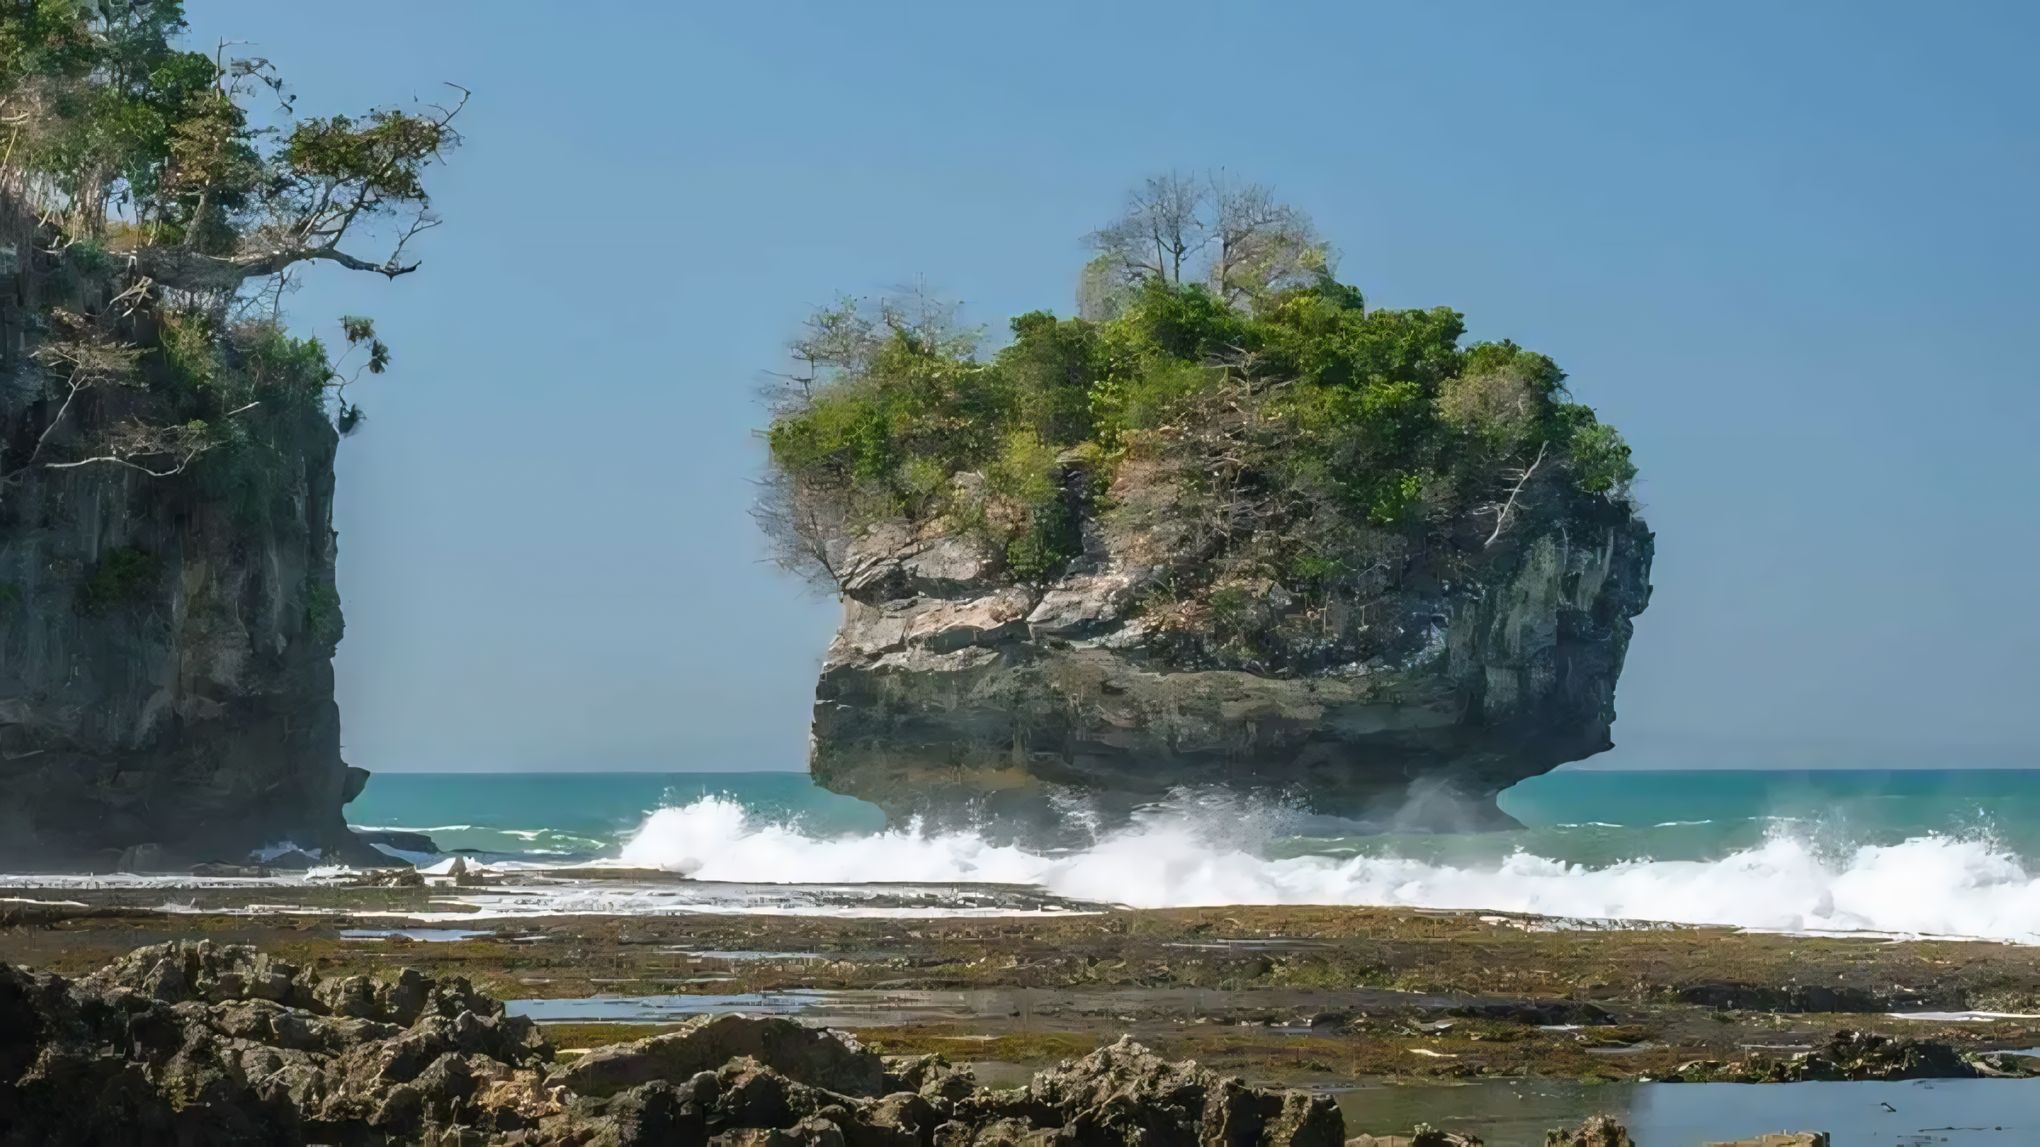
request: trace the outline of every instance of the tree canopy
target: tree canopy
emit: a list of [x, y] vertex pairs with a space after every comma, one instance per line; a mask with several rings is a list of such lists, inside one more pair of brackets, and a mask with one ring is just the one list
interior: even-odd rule
[[0, 9], [0, 198], [19, 260], [47, 287], [37, 305], [48, 314], [29, 340], [47, 381], [32, 409], [41, 413], [0, 444], [0, 490], [33, 469], [115, 465], [156, 475], [184, 472], [198, 457], [224, 447], [275, 453], [278, 427], [307, 411], [330, 417], [343, 434], [358, 425], [362, 412], [341, 394], [354, 377], [385, 370], [391, 356], [366, 318], [343, 319], [338, 361], [319, 340], [293, 338], [282, 329], [280, 305], [295, 269], [321, 262], [396, 278], [417, 268], [408, 251], [413, 238], [436, 225], [425, 172], [461, 141], [453, 125], [467, 96], [457, 87], [443, 106], [373, 109], [358, 115], [298, 116], [291, 91], [268, 59], [187, 48], [182, 0], [19, 0]]
[[1078, 552], [1080, 519], [1130, 514], [1139, 486], [1166, 488], [1167, 511], [1203, 561], [1201, 608], [1228, 584], [1322, 595], [1378, 577], [1377, 563], [1421, 552], [1470, 558], [1505, 539], [1533, 489], [1558, 493], [1572, 509], [1625, 514], [1635, 468], [1620, 436], [1567, 394], [1564, 373], [1551, 358], [1506, 341], [1467, 342], [1463, 317], [1449, 308], [1377, 309], [1331, 272], [1331, 254], [1305, 215], [1258, 187], [1166, 176], [1144, 182], [1121, 217], [1091, 237], [1097, 256], [1082, 280], [1088, 318], [1032, 312], [1010, 320], [1010, 339], [993, 351], [939, 308], [846, 300], [815, 315], [795, 347], [801, 369], [779, 381], [768, 438], [773, 471], [761, 513], [789, 565], [828, 579], [844, 539], [882, 520], [972, 532], [1019, 582], [1052, 580]]

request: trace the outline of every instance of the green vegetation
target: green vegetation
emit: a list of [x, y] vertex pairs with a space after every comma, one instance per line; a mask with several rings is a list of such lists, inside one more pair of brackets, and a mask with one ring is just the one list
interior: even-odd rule
[[76, 600], [78, 611], [90, 615], [99, 615], [147, 600], [150, 590], [162, 574], [162, 565], [157, 555], [140, 548], [129, 546], [114, 549], [106, 553], [79, 587]]
[[339, 594], [334, 587], [327, 585], [315, 585], [308, 590], [305, 608], [305, 629], [312, 640], [322, 645], [337, 645], [344, 634], [344, 619]]
[[1249, 661], [1270, 601], [1362, 599], [1383, 577], [1421, 555], [1442, 575], [1505, 540], [1524, 516], [1559, 505], [1568, 515], [1624, 514], [1635, 469], [1622, 438], [1566, 393], [1563, 371], [1549, 358], [1506, 341], [1466, 343], [1463, 316], [1449, 309], [1375, 309], [1332, 273], [1332, 256], [1301, 213], [1276, 203], [1264, 189], [1167, 177], [1150, 181], [1133, 195], [1127, 216], [1091, 237], [1099, 255], [1085, 272], [1080, 318], [1033, 311], [1010, 321], [1011, 339], [991, 354], [943, 308], [922, 298], [836, 305], [815, 315], [793, 349], [801, 368], [776, 387], [768, 439], [775, 475], [762, 517], [789, 565], [833, 578], [832, 552], [847, 536], [881, 521], [972, 533], [1018, 582], [1053, 580], [1079, 551], [1079, 522], [1094, 517], [1170, 538], [1169, 548], [1197, 560], [1153, 607], [1207, 635], [1237, 628]]
[[[403, 258], [409, 241], [436, 224], [422, 175], [460, 140], [451, 125], [461, 106], [374, 110], [362, 116], [295, 116], [295, 98], [267, 60], [185, 50], [182, 0], [23, 0], [0, 11], [0, 211], [30, 243], [17, 253], [36, 275], [35, 317], [16, 336], [43, 370], [46, 387], [21, 409], [0, 411], [0, 494], [36, 470], [113, 466], [161, 478], [193, 471], [240, 502], [255, 497], [266, 476], [292, 471], [325, 437], [313, 419], [350, 431], [362, 414], [341, 392], [362, 373], [383, 373], [390, 356], [366, 318], [341, 321], [347, 352], [334, 361], [321, 341], [286, 334], [279, 304], [297, 270], [321, 262], [397, 277], [417, 267]], [[368, 260], [349, 247], [380, 242], [387, 255]]]
[[[300, 117], [294, 96], [268, 60], [186, 50], [182, 0], [21, 0], [0, 7], [0, 213], [27, 281], [27, 306], [0, 319], [0, 372], [41, 383], [0, 401], [0, 499], [35, 475], [104, 471], [178, 482], [196, 504], [223, 507], [248, 523], [303, 523], [302, 501], [330, 470], [334, 439], [359, 427], [363, 411], [345, 396], [350, 383], [388, 369], [391, 355], [368, 318], [347, 316], [333, 345], [288, 333], [280, 304], [303, 269], [321, 263], [396, 278], [417, 268], [405, 255], [411, 241], [437, 224], [423, 177], [460, 139], [452, 125], [467, 97], [459, 88], [451, 105]], [[160, 579], [157, 558], [138, 550], [116, 550], [76, 588], [79, 610], [98, 615], [142, 599]], [[318, 642], [339, 640], [339, 600], [330, 585], [307, 587], [305, 629]]]

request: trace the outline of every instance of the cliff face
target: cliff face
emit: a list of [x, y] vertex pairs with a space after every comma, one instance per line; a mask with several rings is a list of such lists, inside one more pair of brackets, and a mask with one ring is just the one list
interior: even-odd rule
[[[19, 467], [54, 414], [51, 380], [33, 359], [55, 302], [88, 310], [105, 305], [109, 289], [88, 284], [61, 301], [46, 297], [60, 288], [30, 265], [0, 280], [0, 454], [19, 468], [0, 490], [0, 858], [10, 865], [75, 863], [79, 858], [134, 867], [201, 859], [238, 860], [252, 848], [287, 839], [306, 849], [347, 846], [340, 808], [366, 778], [342, 763], [331, 660], [340, 632], [331, 514], [336, 433], [315, 409], [268, 415], [264, 443], [240, 462], [250, 474], [208, 457], [187, 472], [161, 478], [111, 464], [62, 469]], [[117, 387], [85, 396], [55, 426], [51, 446], [88, 442], [150, 400], [148, 395]], [[145, 324], [129, 332], [145, 348], [152, 338]]]
[[[1420, 555], [1396, 563], [1371, 601], [1325, 612], [1328, 625], [1373, 632], [1366, 644], [1385, 651], [1363, 661], [1296, 673], [1228, 667], [1200, 653], [1151, 606], [1153, 591], [1199, 558], [1170, 538], [1168, 499], [1144, 498], [1122, 480], [1108, 501], [1119, 509], [1083, 524], [1084, 553], [1062, 576], [1042, 587], [1012, 584], [964, 538], [890, 525], [864, 534], [848, 547], [844, 622], [827, 655], [816, 694], [811, 769], [823, 786], [875, 802], [895, 816], [994, 816], [1052, 832], [1059, 820], [1050, 797], [1058, 790], [1085, 795], [1110, 814], [1184, 786], [1218, 785], [1274, 795], [1325, 813], [1453, 829], [1507, 823], [1491, 798], [1509, 784], [1610, 748], [1615, 689], [1635, 618], [1648, 602], [1653, 536], [1624, 504], [1583, 505], [1549, 482], [1526, 490], [1519, 516], [1490, 545], [1468, 536], [1449, 575]], [[1282, 587], [1256, 589], [1240, 608], [1276, 617], [1296, 604]], [[1422, 800], [1440, 787], [1460, 799]]]

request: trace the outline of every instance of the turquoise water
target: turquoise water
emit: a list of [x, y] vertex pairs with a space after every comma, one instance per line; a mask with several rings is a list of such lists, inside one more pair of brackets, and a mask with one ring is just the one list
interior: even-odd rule
[[728, 796], [766, 821], [796, 820], [817, 833], [876, 832], [884, 826], [884, 816], [873, 806], [820, 789], [802, 772], [679, 773], [387, 773], [374, 776], [366, 790], [347, 810], [350, 823], [358, 827], [401, 827], [426, 831], [444, 849], [581, 859], [615, 855], [622, 842], [658, 808], [683, 805], [706, 796]]
[[[1269, 846], [1276, 855], [1385, 853], [1441, 859], [1474, 859], [1524, 851], [1555, 859], [1598, 865], [1628, 859], [1713, 860], [1787, 831], [1832, 848], [1895, 843], [1931, 834], [1990, 839], [2015, 856], [2040, 859], [2040, 770], [1569, 771], [1533, 778], [1504, 793], [1500, 802], [1525, 830], [1464, 836], [1348, 834], [1336, 823], [1294, 816]], [[348, 812], [354, 825], [427, 829], [441, 848], [565, 858], [613, 856], [654, 810], [687, 805], [704, 797], [727, 796], [761, 821], [792, 823], [814, 836], [878, 832], [885, 820], [873, 806], [819, 789], [801, 772], [689, 773], [378, 774]]]
[[[1524, 827], [1473, 834], [1366, 833], [1351, 824], [1222, 794], [1181, 794], [1075, 847], [1030, 850], [992, 833], [886, 828], [877, 809], [817, 789], [800, 773], [403, 775], [377, 777], [351, 811], [355, 824], [425, 830], [441, 850], [473, 850], [483, 862], [548, 866], [594, 862], [691, 878], [636, 890], [576, 891], [588, 909], [617, 912], [705, 910], [712, 905], [815, 911], [908, 904], [932, 910], [1032, 910], [1041, 904], [1167, 907], [1237, 904], [1352, 904], [1499, 911], [1565, 919], [1721, 924], [1768, 930], [1962, 936], [2040, 944], [2040, 771], [1628, 772], [1585, 770], [1548, 774], [1503, 794], [1501, 803]], [[559, 910], [560, 904], [519, 901], [505, 910]]]

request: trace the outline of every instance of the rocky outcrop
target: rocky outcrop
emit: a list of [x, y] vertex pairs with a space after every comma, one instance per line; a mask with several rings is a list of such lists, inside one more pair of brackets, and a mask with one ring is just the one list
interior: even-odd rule
[[[1527, 488], [1506, 529], [1487, 541], [1487, 529], [1384, 556], [1363, 600], [1302, 602], [1295, 591], [1265, 581], [1205, 595], [1204, 613], [1187, 619], [1156, 604], [1171, 586], [1200, 573], [1196, 541], [1175, 527], [1169, 497], [1133, 487], [1139, 473], [1128, 466], [1101, 504], [1111, 509], [1082, 522], [1083, 554], [1047, 585], [1018, 584], [959, 532], [885, 524], [850, 540], [838, 565], [846, 614], [821, 670], [814, 715], [810, 771], [823, 786], [877, 803], [896, 817], [992, 816], [1052, 829], [1055, 792], [1079, 793], [1111, 813], [1186, 787], [1215, 786], [1270, 793], [1321, 812], [1449, 829], [1506, 823], [1491, 797], [1513, 783], [1610, 748], [1615, 689], [1636, 615], [1648, 604], [1653, 536], [1626, 504], [1576, 499], [1556, 481]], [[1251, 656], [1215, 647], [1209, 602], [1220, 601], [1279, 642]]]
[[874, 1097], [885, 1089], [885, 1069], [880, 1057], [850, 1040], [785, 1019], [725, 1015], [699, 1018], [677, 1031], [626, 1044], [597, 1049], [577, 1060], [560, 1075], [561, 1082], [582, 1095], [608, 1096], [657, 1079], [684, 1080], [738, 1058], [750, 1058], [798, 1083], [848, 1095]]
[[1186, 1063], [1168, 1063], [1126, 1040], [1039, 1074], [1026, 1087], [995, 1092], [935, 1056], [884, 1061], [833, 1034], [779, 1021], [726, 1017], [695, 1027], [678, 1043], [596, 1050], [562, 1070], [538, 1031], [459, 979], [434, 980], [407, 969], [388, 982], [319, 976], [244, 947], [181, 942], [143, 949], [76, 983], [0, 965], [0, 1145], [321, 1144], [780, 1145], [787, 1147], [991, 1147], [996, 1144], [1201, 1143], [1251, 1147], [1339, 1147], [1344, 1131], [1339, 1109], [1327, 1096], [1258, 1089]]
[[[139, 388], [109, 385], [85, 393], [58, 417], [62, 385], [34, 360], [53, 307], [90, 311], [105, 305], [111, 284], [78, 281], [74, 272], [37, 266], [38, 255], [1, 259], [0, 352], [0, 629], [0, 863], [10, 866], [158, 868], [198, 860], [240, 860], [252, 848], [288, 841], [310, 852], [347, 847], [340, 809], [367, 777], [342, 763], [331, 661], [341, 628], [331, 518], [337, 433], [317, 409], [264, 412], [266, 440], [165, 478], [114, 464], [55, 469], [27, 465], [45, 432], [44, 455], [74, 457], [152, 399]], [[154, 335], [139, 318], [130, 340], [146, 349]]]
[[1938, 1039], [1884, 1036], [1875, 1033], [1844, 1030], [1834, 1033], [1816, 1047], [1779, 1057], [1759, 1050], [1727, 1062], [1701, 1060], [1681, 1065], [1666, 1081], [1755, 1083], [1827, 1081], [1877, 1081], [1993, 1077], [2021, 1078], [2040, 1075], [2040, 1058], [2014, 1053], [1965, 1053]]

